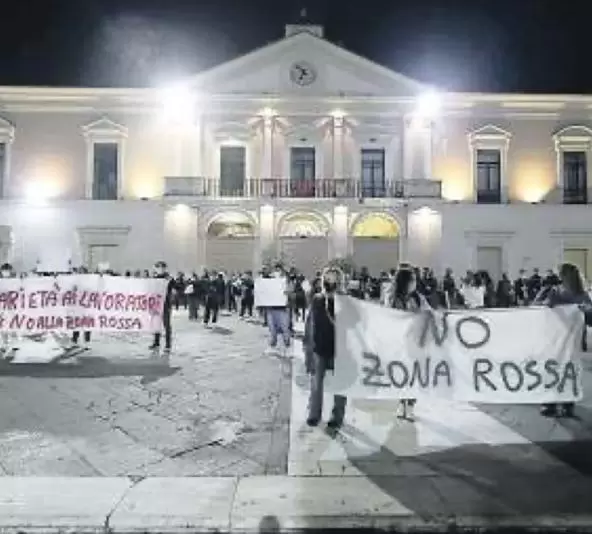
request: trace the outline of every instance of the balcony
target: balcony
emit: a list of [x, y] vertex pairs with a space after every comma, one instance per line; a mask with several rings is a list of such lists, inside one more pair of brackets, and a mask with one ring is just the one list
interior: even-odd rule
[[233, 198], [237, 197], [248, 198], [341, 198], [345, 199], [360, 198], [425, 198], [436, 199], [441, 198], [441, 182], [434, 180], [400, 180], [388, 182], [384, 184], [363, 184], [359, 179], [343, 178], [335, 178], [297, 181], [293, 181], [287, 178], [260, 178], [246, 179], [242, 187], [226, 187], [216, 178], [194, 177], [165, 177], [165, 197], [184, 197]]

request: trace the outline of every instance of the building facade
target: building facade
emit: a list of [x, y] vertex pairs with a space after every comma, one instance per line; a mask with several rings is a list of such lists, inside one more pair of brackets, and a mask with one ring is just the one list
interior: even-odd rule
[[552, 268], [562, 261], [575, 262], [592, 279], [592, 216], [588, 180], [592, 158], [592, 96], [434, 93], [427, 86], [371, 62], [325, 40], [319, 25], [287, 26], [285, 38], [199, 75], [169, 90], [145, 89], [64, 89], [0, 87], [0, 257], [22, 270], [68, 257], [74, 265], [108, 262], [116, 269], [148, 268], [156, 260], [165, 258], [173, 269], [192, 270], [205, 266], [232, 271], [255, 267], [267, 257], [281, 257], [309, 272], [325, 264], [329, 258], [352, 256], [355, 263], [376, 272], [406, 261], [438, 270], [488, 269], [495, 278], [506, 272], [514, 276], [520, 268]]

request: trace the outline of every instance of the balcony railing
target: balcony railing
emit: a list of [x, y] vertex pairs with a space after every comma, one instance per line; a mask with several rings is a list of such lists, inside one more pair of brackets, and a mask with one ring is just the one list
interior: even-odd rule
[[242, 186], [227, 186], [217, 178], [191, 177], [165, 177], [165, 196], [172, 197], [236, 197], [259, 198], [441, 198], [441, 182], [434, 180], [399, 180], [387, 182], [383, 184], [364, 184], [359, 179], [343, 178], [337, 178], [310, 180], [292, 180], [285, 178], [257, 178], [245, 180]]

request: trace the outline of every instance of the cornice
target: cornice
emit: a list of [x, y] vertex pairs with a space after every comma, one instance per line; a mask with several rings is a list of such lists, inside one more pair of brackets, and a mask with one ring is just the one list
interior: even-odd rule
[[[0, 110], [8, 112], [57, 112], [94, 113], [99, 112], [120, 113], [151, 113], [160, 106], [160, 91], [155, 88], [70, 88], [8, 87], [0, 87]], [[280, 108], [294, 108], [292, 115], [308, 115], [311, 106], [343, 109], [347, 112], [350, 107], [352, 114], [368, 115], [385, 113], [399, 116], [412, 110], [417, 103], [414, 97], [362, 95], [310, 95], [306, 96], [290, 94], [203, 94], [197, 97], [205, 109], [227, 109], [235, 107], [237, 111], [254, 111], [265, 107]], [[536, 95], [530, 94], [460, 93], [448, 92], [442, 94], [442, 116], [478, 115], [481, 111], [519, 118], [555, 118], [558, 113], [581, 110], [592, 110], [592, 95]]]

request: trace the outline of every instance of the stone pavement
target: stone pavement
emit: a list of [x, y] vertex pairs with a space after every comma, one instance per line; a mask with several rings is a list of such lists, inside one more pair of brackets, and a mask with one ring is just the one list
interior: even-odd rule
[[[87, 364], [88, 373], [61, 370], [63, 376], [35, 376], [35, 369], [24, 364], [18, 376], [7, 376], [7, 369], [0, 370], [0, 399], [3, 403], [0, 461], [8, 475], [104, 475], [84, 478], [0, 477], [0, 532], [61, 531], [126, 533], [135, 532], [274, 532], [297, 529], [395, 527], [400, 530], [428, 531], [470, 528], [491, 529], [506, 527], [529, 529], [533, 524], [548, 530], [592, 531], [592, 353], [584, 357], [586, 400], [577, 407], [577, 420], [544, 419], [534, 406], [480, 406], [418, 402], [415, 425], [397, 419], [395, 402], [361, 400], [350, 402], [343, 431], [334, 436], [322, 427], [311, 429], [304, 424], [308, 382], [298, 348], [293, 362], [262, 355], [266, 332], [258, 326], [224, 317], [225, 330], [206, 332], [178, 317], [179, 344], [170, 369], [136, 361], [130, 366], [131, 357], [145, 359], [144, 342], [115, 338], [100, 348], [111, 361], [125, 353], [127, 362]], [[331, 407], [329, 378], [325, 415]]]
[[202, 324], [189, 323], [184, 312], [178, 312], [174, 318], [175, 344], [169, 367], [152, 359], [146, 347], [152, 342], [149, 336], [114, 335], [97, 337], [92, 343], [93, 352], [82, 357], [79, 365], [43, 365], [25, 362], [47, 361], [49, 348], [39, 343], [22, 348], [16, 363], [0, 365], [0, 474], [16, 476], [166, 476], [285, 474], [288, 443], [290, 388], [289, 368], [276, 358], [262, 355], [267, 331], [260, 326], [240, 321], [235, 317], [222, 316], [216, 329], [205, 330]]

